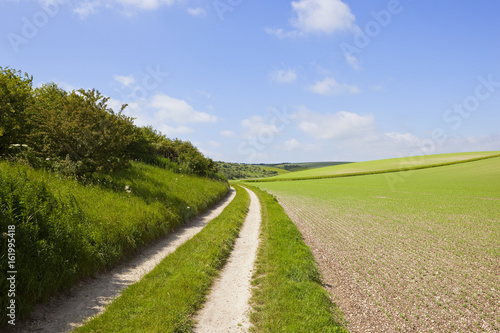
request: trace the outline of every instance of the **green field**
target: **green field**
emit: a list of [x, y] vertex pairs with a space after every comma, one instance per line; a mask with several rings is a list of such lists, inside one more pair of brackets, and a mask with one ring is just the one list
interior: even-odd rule
[[[315, 234], [317, 250], [329, 259], [327, 270], [334, 281], [353, 281], [340, 287], [335, 298], [348, 321], [354, 321], [364, 311], [378, 310], [393, 330], [476, 332], [500, 330], [500, 291], [497, 284], [500, 279], [500, 157], [421, 170], [353, 177], [302, 181], [253, 183], [277, 196], [289, 214], [301, 227], [302, 234]], [[493, 153], [432, 156], [432, 163], [442, 163], [489, 155]], [[352, 295], [360, 295], [357, 311], [352, 311], [349, 300]], [[364, 163], [372, 167], [387, 167], [387, 161]], [[403, 160], [393, 160], [397, 166]], [[351, 165], [350, 172], [358, 170]]]
[[294, 179], [306, 179], [325, 178], [345, 176], [369, 174], [398, 171], [417, 169], [452, 164], [472, 160], [486, 158], [493, 156], [500, 156], [500, 151], [492, 152], [478, 152], [466, 153], [444, 154], [424, 156], [419, 156], [411, 158], [398, 158], [364, 162], [352, 163], [300, 171], [268, 178], [266, 181], [272, 181]]

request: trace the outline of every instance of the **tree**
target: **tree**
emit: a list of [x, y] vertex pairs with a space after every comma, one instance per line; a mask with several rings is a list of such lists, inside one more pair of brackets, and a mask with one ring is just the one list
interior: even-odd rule
[[108, 98], [103, 97], [97, 90], [86, 91], [82, 89], [68, 93], [53, 83], [44, 85], [35, 90], [35, 100], [29, 111], [32, 130], [30, 137], [30, 146], [34, 147], [37, 155], [41, 158], [48, 159], [53, 159], [57, 162], [65, 161], [72, 163], [75, 173], [79, 176], [96, 171], [110, 171], [125, 168], [130, 160], [130, 153], [127, 149], [136, 136], [132, 119], [123, 115], [124, 105], [118, 113], [107, 107]]
[[32, 77], [9, 68], [4, 68], [0, 67], [0, 155], [6, 155], [9, 151], [9, 147], [14, 144], [25, 144], [27, 134], [29, 130], [26, 111], [32, 100]]

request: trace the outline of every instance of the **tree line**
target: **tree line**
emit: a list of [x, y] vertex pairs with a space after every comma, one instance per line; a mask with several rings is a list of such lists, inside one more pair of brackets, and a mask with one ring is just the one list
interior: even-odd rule
[[194, 174], [202, 176], [214, 176], [217, 170], [216, 163], [205, 156], [189, 142], [176, 139], [171, 139], [151, 127], [139, 127], [134, 125], [133, 118], [124, 115], [125, 105], [117, 112], [108, 106], [109, 99], [96, 90], [80, 90], [66, 91], [54, 83], [48, 83], [36, 88], [33, 87], [33, 77], [25, 73], [9, 68], [0, 67], [0, 158], [25, 161], [36, 168], [44, 168], [79, 177], [87, 177], [96, 172], [110, 172], [127, 168], [131, 160], [136, 160], [170, 169], [177, 172]]

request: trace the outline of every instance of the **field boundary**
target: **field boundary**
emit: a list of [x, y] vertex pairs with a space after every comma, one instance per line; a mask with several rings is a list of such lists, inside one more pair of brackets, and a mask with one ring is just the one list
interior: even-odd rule
[[252, 332], [333, 332], [344, 333], [348, 332], [343, 325], [344, 319], [339, 309], [331, 300], [327, 291], [323, 289], [321, 278], [317, 264], [313, 257], [311, 249], [306, 245], [300, 232], [274, 196], [253, 186], [247, 185], [258, 196], [261, 206], [262, 221], [259, 246], [252, 283], [253, 287], [253, 294], [250, 301], [253, 308], [250, 318], [253, 325]]
[[288, 178], [279, 178], [253, 179], [245, 180], [245, 182], [252, 183], [272, 182], [287, 181], [293, 181], [312, 180], [321, 179], [338, 178], [370, 175], [390, 173], [410, 171], [433, 168], [479, 161], [482, 160], [500, 157], [500, 153], [495, 155], [487, 156], [464, 160], [458, 161], [448, 162], [430, 165], [417, 166], [411, 167], [402, 167], [397, 169], [393, 169], [373, 171], [367, 171], [333, 175], [315, 176], [306, 177]]

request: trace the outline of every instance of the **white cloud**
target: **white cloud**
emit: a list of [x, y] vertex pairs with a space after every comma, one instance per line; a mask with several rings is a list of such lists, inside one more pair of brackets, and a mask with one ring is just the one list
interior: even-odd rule
[[[195, 130], [187, 126], [188, 124], [201, 123], [212, 123], [217, 120], [216, 116], [197, 111], [185, 101], [162, 94], [157, 94], [149, 99], [145, 99], [138, 102], [130, 102], [124, 112], [126, 115], [134, 118], [134, 124], [139, 127], [146, 126], [152, 126], [166, 135], [170, 137], [174, 137], [181, 134], [191, 133]], [[114, 110], [119, 111], [123, 102], [115, 99], [109, 99], [108, 106]]]
[[231, 138], [235, 137], [236, 135], [233, 131], [229, 130], [225, 130], [220, 132], [221, 135], [226, 137]]
[[245, 131], [243, 134], [243, 138], [248, 139], [258, 137], [262, 135], [274, 137], [277, 134], [281, 132], [281, 129], [276, 126], [276, 123], [272, 121], [265, 121], [260, 115], [255, 115], [251, 117], [242, 121], [241, 124]]
[[409, 133], [388, 132], [383, 134], [383, 138], [388, 141], [392, 141], [394, 143], [402, 143], [406, 146], [415, 147], [420, 147], [425, 146], [426, 140], [418, 137], [413, 134]]
[[297, 37], [301, 35], [302, 34], [297, 31], [286, 31], [280, 28], [274, 29], [268, 27], [264, 29], [267, 34], [273, 35], [279, 38], [293, 37]]
[[[39, 0], [39, 3], [44, 7], [46, 7], [56, 5], [60, 5], [64, 4], [69, 0]], [[10, 0], [9, 1], [17, 2], [20, 0]]]
[[286, 141], [283, 145], [283, 149], [288, 151], [297, 149], [300, 145], [300, 142], [296, 139], [292, 139], [288, 141]]
[[318, 94], [327, 95], [350, 94], [357, 94], [361, 92], [358, 87], [353, 85], [341, 84], [336, 81], [333, 77], [328, 77], [323, 80], [318, 82], [313, 85], [310, 85], [307, 89]]
[[127, 116], [134, 118], [134, 124], [140, 127], [144, 126], [148, 126], [154, 124], [154, 119], [150, 115], [150, 113], [146, 111], [146, 107], [143, 103], [135, 102], [131, 102], [125, 103], [121, 101], [116, 99], [110, 98], [107, 103], [109, 108], [110, 107], [116, 112], [120, 111], [123, 104], [128, 104], [124, 111]]
[[194, 130], [185, 126], [175, 126], [175, 127], [167, 125], [162, 125], [164, 126], [159, 127], [160, 132], [164, 134], [168, 137], [173, 137], [182, 134], [190, 133], [194, 132]]
[[126, 76], [118, 75], [114, 75], [113, 78], [118, 82], [124, 86], [128, 86], [134, 83], [135, 81], [135, 77], [134, 79], [133, 75]]
[[310, 34], [333, 34], [337, 32], [349, 30], [355, 31], [359, 28], [355, 24], [355, 17], [347, 4], [340, 0], [300, 0], [292, 2], [292, 8], [295, 16], [290, 20], [290, 24], [295, 30], [286, 32], [282, 29], [275, 29], [267, 28], [265, 32], [281, 37], [292, 37]]
[[120, 4], [125, 7], [137, 8], [140, 9], [147, 10], [156, 9], [159, 7], [163, 5], [170, 6], [176, 3], [176, 0], [113, 0], [116, 2]]
[[222, 145], [221, 143], [213, 140], [212, 140], [208, 142], [210, 146], [214, 147], [218, 148], [216, 147], [221, 147]]
[[207, 15], [206, 10], [200, 7], [196, 7], [198, 8], [188, 8], [187, 10], [188, 14], [194, 17], [202, 17]]
[[148, 106], [156, 110], [155, 117], [162, 121], [171, 121], [178, 124], [193, 123], [213, 123], [217, 120], [216, 116], [211, 115], [207, 113], [197, 111], [190, 105], [186, 101], [178, 99], [162, 94], [156, 94], [152, 99]]
[[313, 112], [304, 108], [292, 116], [292, 118], [298, 120], [300, 130], [314, 138], [320, 140], [341, 140], [356, 137], [364, 137], [373, 133], [376, 127], [374, 114], [360, 115], [344, 111], [341, 111], [334, 114], [322, 114]]
[[270, 73], [270, 78], [274, 81], [280, 83], [290, 83], [294, 82], [297, 78], [296, 70], [292, 69], [287, 69], [289, 70], [277, 70]]
[[331, 34], [340, 31], [351, 29], [355, 27], [354, 23], [355, 18], [350, 9], [349, 6], [340, 0], [301, 0], [296, 2], [292, 2], [292, 6], [297, 16], [291, 22], [292, 25], [300, 31], [307, 33], [322, 33]]
[[90, 15], [92, 15], [96, 13], [98, 8], [102, 6], [102, 4], [100, 0], [95, 0], [97, 1], [85, 1], [81, 3], [75, 8], [74, 7], [73, 12], [80, 16], [80, 18], [84, 19]]
[[356, 70], [360, 70], [361, 68], [358, 58], [357, 58], [354, 56], [347, 53], [346, 52], [345, 57], [347, 62], [352, 68]]
[[127, 14], [131, 14], [138, 10], [153, 10], [158, 8], [162, 6], [172, 6], [180, 0], [112, 0], [108, 1], [100, 0], [86, 0], [77, 2], [73, 10], [73, 12], [80, 16], [83, 19], [90, 15], [96, 14], [99, 7], [114, 8], [118, 5], [119, 10]]
[[293, 138], [285, 142], [281, 145], [278, 145], [278, 149], [285, 151], [294, 151], [298, 150], [307, 151], [318, 151], [321, 146], [320, 144], [306, 144], [299, 142], [297, 139]]
[[203, 90], [202, 90], [198, 92], [201, 94], [199, 95], [201, 95], [208, 99], [212, 99], [213, 98], [212, 94]]

